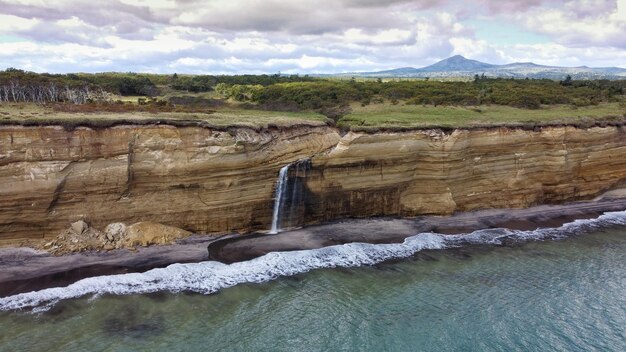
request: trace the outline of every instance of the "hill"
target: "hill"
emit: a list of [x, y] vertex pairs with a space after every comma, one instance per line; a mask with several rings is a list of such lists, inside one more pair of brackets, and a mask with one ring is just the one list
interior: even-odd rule
[[530, 62], [513, 63], [501, 65], [491, 64], [475, 60], [468, 59], [460, 55], [456, 55], [425, 67], [421, 68], [406, 67], [376, 72], [365, 72], [343, 73], [334, 76], [369, 77], [392, 78], [419, 78], [432, 77], [437, 78], [460, 77], [472, 77], [477, 74], [495, 78], [525, 78], [563, 80], [568, 74], [574, 79], [582, 80], [587, 79], [626, 79], [626, 69], [617, 67], [592, 68], [587, 66], [573, 67], [564, 67], [540, 65]]

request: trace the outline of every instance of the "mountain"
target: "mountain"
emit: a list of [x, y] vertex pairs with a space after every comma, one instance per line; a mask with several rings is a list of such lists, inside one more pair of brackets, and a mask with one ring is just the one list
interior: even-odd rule
[[396, 78], [423, 77], [443, 78], [448, 77], [472, 77], [477, 74], [489, 77], [522, 78], [551, 79], [560, 80], [570, 75], [575, 79], [626, 79], [626, 69], [617, 67], [591, 68], [586, 66], [574, 67], [564, 67], [540, 65], [530, 62], [523, 62], [500, 65], [491, 64], [469, 59], [460, 55], [456, 55], [422, 68], [407, 67], [375, 72], [358, 72], [337, 74], [333, 76]]
[[438, 62], [432, 65], [424, 67], [419, 71], [426, 72], [455, 71], [476, 71], [487, 70], [492, 68], [496, 65], [489, 64], [474, 60], [467, 59], [460, 55], [456, 55]]

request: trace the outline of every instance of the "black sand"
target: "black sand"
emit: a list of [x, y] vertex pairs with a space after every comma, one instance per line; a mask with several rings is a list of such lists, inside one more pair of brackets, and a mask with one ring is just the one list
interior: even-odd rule
[[106, 252], [91, 252], [66, 255], [58, 257], [28, 248], [0, 248], [0, 297], [51, 287], [65, 286], [86, 277], [143, 271], [176, 263], [185, 263], [216, 260], [226, 263], [248, 260], [273, 251], [284, 251], [314, 249], [326, 246], [354, 242], [381, 243], [400, 243], [407, 237], [423, 232], [435, 232], [445, 234], [459, 234], [487, 228], [505, 228], [521, 230], [533, 230], [540, 227], [557, 227], [565, 223], [578, 219], [594, 218], [605, 212], [626, 210], [626, 197], [586, 202], [578, 202], [561, 205], [545, 205], [524, 209], [499, 209], [455, 214], [451, 216], [425, 216], [412, 219], [393, 218], [351, 219], [316, 225], [272, 235], [258, 233], [244, 236], [225, 236], [220, 239], [214, 237], [195, 235], [176, 244], [139, 248], [135, 251], [117, 250]]

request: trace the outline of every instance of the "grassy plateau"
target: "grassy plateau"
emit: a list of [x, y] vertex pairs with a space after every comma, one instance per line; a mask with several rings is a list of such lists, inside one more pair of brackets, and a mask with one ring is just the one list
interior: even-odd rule
[[484, 105], [472, 107], [456, 106], [450, 106], [394, 105], [385, 103], [362, 106], [358, 104], [352, 104], [352, 112], [344, 117], [339, 121], [339, 125], [351, 128], [383, 128], [404, 127], [408, 128], [439, 127], [454, 128], [499, 125], [583, 124], [602, 121], [611, 122], [626, 120], [626, 108], [617, 103], [605, 103], [597, 105], [581, 107], [575, 107], [567, 105], [551, 105], [532, 110], [498, 105]]

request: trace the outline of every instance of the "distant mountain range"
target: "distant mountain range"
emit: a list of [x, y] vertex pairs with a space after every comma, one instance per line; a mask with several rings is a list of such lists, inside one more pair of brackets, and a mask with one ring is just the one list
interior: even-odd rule
[[544, 66], [529, 62], [500, 65], [491, 64], [465, 58], [459, 54], [422, 68], [407, 67], [377, 72], [357, 72], [336, 74], [331, 76], [355, 77], [406, 78], [412, 77], [419, 78], [431, 77], [435, 78], [458, 77], [472, 77], [477, 74], [489, 77], [553, 79], [558, 80], [564, 79], [567, 75], [571, 75], [573, 79], [626, 79], [626, 69], [617, 67], [591, 68], [586, 66], [572, 67]]

